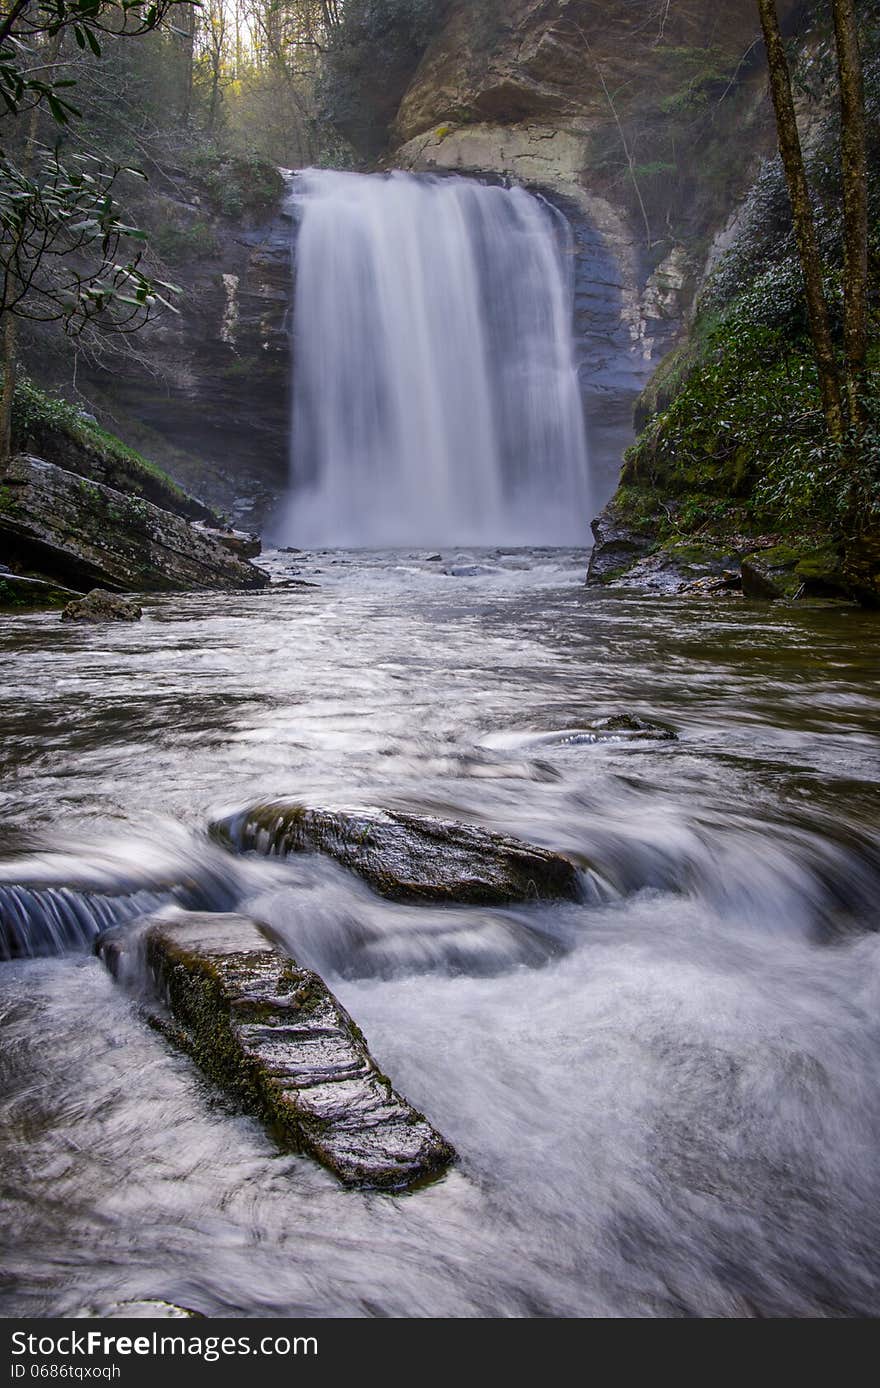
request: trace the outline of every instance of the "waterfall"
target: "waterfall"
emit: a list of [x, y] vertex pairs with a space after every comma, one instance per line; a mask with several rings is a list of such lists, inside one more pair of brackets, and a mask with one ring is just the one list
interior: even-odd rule
[[584, 419], [573, 354], [570, 229], [560, 213], [524, 189], [486, 186], [465, 178], [358, 174], [310, 170], [296, 177], [292, 196], [297, 220], [291, 487], [284, 527], [286, 539], [297, 545], [586, 544], [591, 513]]

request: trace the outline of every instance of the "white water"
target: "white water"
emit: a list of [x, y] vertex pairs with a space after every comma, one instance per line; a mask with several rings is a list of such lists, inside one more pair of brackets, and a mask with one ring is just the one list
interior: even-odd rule
[[[438, 564], [404, 554], [266, 556], [267, 567], [321, 586], [255, 593], [148, 596], [142, 623], [81, 628], [49, 614], [0, 615], [0, 911], [21, 950], [69, 946], [63, 957], [0, 963], [0, 1316], [103, 1314], [122, 1301], [169, 1300], [214, 1317], [875, 1316], [880, 1308], [880, 932], [878, 616], [849, 608], [661, 597], [584, 588], [584, 554], [476, 551], [459, 576], [450, 550]], [[319, 969], [362, 1028], [380, 1067], [456, 1146], [460, 1162], [446, 1179], [405, 1199], [344, 1189], [307, 1158], [281, 1153], [260, 1125], [235, 1111], [147, 1024], [133, 999], [81, 945], [110, 920], [129, 921], [148, 894], [205, 909], [242, 909], [271, 924], [301, 962]], [[370, 805], [478, 823], [592, 862], [614, 896], [570, 905], [436, 908], [387, 902], [325, 857], [284, 860], [226, 854], [204, 835], [210, 819], [276, 795], [320, 806]], [[589, 741], [593, 720], [626, 711], [676, 728], [677, 742]]]
[[296, 545], [583, 543], [592, 513], [583, 412], [573, 355], [571, 257], [567, 226], [562, 215], [521, 188], [506, 189], [459, 178], [424, 178], [402, 173], [379, 176], [309, 170], [296, 179], [293, 197], [298, 216], [294, 337], [294, 399], [290, 498], [284, 522], [285, 539]]

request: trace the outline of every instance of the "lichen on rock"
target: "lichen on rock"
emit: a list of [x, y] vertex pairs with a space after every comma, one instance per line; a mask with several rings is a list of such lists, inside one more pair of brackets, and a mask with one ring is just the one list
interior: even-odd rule
[[453, 1147], [394, 1088], [372, 1058], [359, 1028], [319, 976], [276, 950], [256, 920], [240, 915], [171, 910], [142, 924], [137, 944], [130, 931], [113, 931], [98, 941], [98, 951], [113, 974], [125, 973], [126, 954], [140, 947], [154, 983], [169, 1007], [172, 1021], [162, 1027], [167, 1037], [188, 1052], [207, 1075], [266, 1123], [282, 1147], [310, 1154], [347, 1185], [397, 1192], [407, 1190], [443, 1174], [455, 1158]]

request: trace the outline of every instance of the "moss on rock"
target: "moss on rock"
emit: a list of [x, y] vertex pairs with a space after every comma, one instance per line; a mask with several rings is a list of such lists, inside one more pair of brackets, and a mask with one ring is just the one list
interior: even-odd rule
[[[444, 1173], [456, 1156], [450, 1144], [397, 1092], [372, 1059], [359, 1028], [317, 974], [301, 967], [274, 948], [257, 922], [239, 915], [176, 911], [145, 924], [145, 961], [175, 1020], [164, 1034], [188, 1052], [208, 1077], [266, 1123], [282, 1147], [312, 1155], [347, 1185], [398, 1191], [409, 1190]], [[132, 936], [114, 933], [97, 948], [115, 973]]]

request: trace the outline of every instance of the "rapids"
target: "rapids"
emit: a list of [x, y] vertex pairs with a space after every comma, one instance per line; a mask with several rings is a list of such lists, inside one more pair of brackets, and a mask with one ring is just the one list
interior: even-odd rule
[[[167, 1300], [216, 1316], [874, 1316], [880, 1309], [880, 998], [877, 617], [850, 608], [657, 598], [583, 588], [584, 554], [524, 549], [459, 552], [317, 552], [268, 560], [322, 586], [249, 595], [148, 597], [141, 624], [75, 629], [51, 615], [2, 616], [0, 903], [7, 947], [48, 954], [0, 963], [2, 1314], [72, 1315], [129, 1300]], [[345, 1191], [307, 1159], [279, 1154], [259, 1125], [236, 1112], [142, 1020], [136, 995], [116, 985], [88, 949], [96, 931], [169, 899], [219, 909], [241, 906], [270, 922], [301, 962], [317, 966], [364, 1030], [379, 1063], [458, 1148], [460, 1164], [439, 1184], [404, 1198]], [[210, 819], [273, 795], [325, 806], [377, 805], [474, 821], [568, 853], [594, 868], [600, 888], [580, 905], [443, 909], [385, 903], [331, 861], [233, 856], [206, 837]], [[679, 741], [595, 741], [589, 724], [621, 710], [676, 728]], [[78, 928], [53, 934], [61, 899]]]

